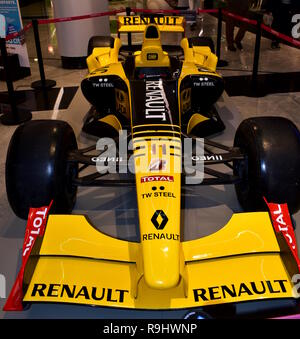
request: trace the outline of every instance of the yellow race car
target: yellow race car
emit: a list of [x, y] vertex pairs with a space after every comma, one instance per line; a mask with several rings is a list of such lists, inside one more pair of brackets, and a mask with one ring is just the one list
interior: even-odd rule
[[[170, 124], [173, 120], [173, 125], [180, 126], [183, 133], [204, 137], [222, 131], [225, 127], [214, 106], [224, 90], [224, 83], [222, 77], [216, 72], [217, 60], [212, 39], [205, 37], [182, 38], [180, 46], [172, 45], [162, 45], [161, 33], [171, 33], [184, 36], [184, 17], [179, 17], [132, 16], [119, 18], [119, 34], [145, 33], [142, 45], [137, 44], [122, 46], [120, 38], [104, 37], [92, 37], [89, 42], [87, 62], [89, 73], [82, 83], [82, 91], [87, 99], [93, 106], [86, 118], [83, 130], [88, 133], [100, 137], [107, 136], [111, 137], [117, 136], [120, 129], [131, 129], [131, 124], [138, 126], [151, 123], [156, 124]], [[166, 117], [166, 110], [162, 106], [160, 115], [159, 96], [151, 98], [151, 88], [148, 84], [152, 79], [161, 81], [166, 95], [169, 99], [171, 115]], [[155, 104], [155, 100], [158, 101], [157, 107], [151, 109]]]
[[[89, 73], [82, 83], [82, 91], [93, 106], [83, 126], [85, 132], [115, 140], [126, 128], [130, 133], [118, 142], [115, 156], [107, 155], [111, 145], [98, 144], [79, 151], [72, 127], [62, 121], [32, 121], [19, 127], [13, 136], [8, 151], [6, 166], [6, 183], [9, 202], [17, 216], [25, 218], [29, 215], [23, 251], [23, 266], [5, 308], [9, 310], [23, 309], [23, 305], [37, 302], [67, 303], [147, 310], [197, 309], [211, 316], [234, 316], [257, 314], [258, 309], [262, 309], [265, 316], [298, 311], [297, 279], [300, 266], [297, 251], [297, 245], [289, 212], [294, 213], [300, 209], [300, 133], [291, 121], [280, 117], [253, 118], [243, 121], [237, 131], [232, 148], [204, 138], [225, 128], [213, 106], [224, 91], [223, 79], [216, 71], [217, 60], [211, 40], [206, 38], [187, 39], [183, 36], [179, 47], [174, 48], [162, 46], [161, 32], [184, 33], [184, 18], [174, 16], [127, 16], [119, 18], [119, 34], [143, 33], [143, 44], [122, 46], [120, 38], [94, 37], [89, 44], [90, 55], [87, 60]], [[75, 205], [77, 186], [100, 186], [135, 185], [138, 206], [140, 237], [139, 243], [115, 239], [94, 228], [84, 215], [69, 215]], [[194, 183], [199, 172], [204, 175], [196, 185], [235, 184], [238, 199], [246, 212], [234, 214], [229, 222], [218, 232], [193, 241], [182, 241], [181, 208], [181, 193], [183, 186]], [[198, 136], [203, 152], [186, 155], [183, 149], [184, 139], [189, 137], [193, 142]], [[121, 173], [118, 179], [101, 171], [101, 167]], [[119, 152], [130, 142], [133, 150], [124, 157]], [[134, 172], [124, 179], [122, 170], [127, 169], [131, 162]], [[223, 173], [216, 169], [217, 165], [227, 166], [232, 173]], [[93, 166], [97, 168], [93, 173], [84, 174], [85, 170]], [[246, 306], [241, 313], [239, 305]], [[195, 166], [197, 171], [190, 172]]]

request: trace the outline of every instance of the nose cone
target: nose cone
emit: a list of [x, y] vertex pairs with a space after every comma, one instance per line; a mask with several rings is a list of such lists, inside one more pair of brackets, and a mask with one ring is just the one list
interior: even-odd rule
[[[180, 176], [175, 177], [173, 182], [159, 184], [159, 189], [152, 194], [151, 197], [142, 199], [139, 206], [140, 220], [140, 226], [142, 241], [142, 248], [144, 268], [144, 277], [146, 282], [149, 287], [159, 289], [166, 289], [174, 287], [179, 283], [179, 270], [180, 222], [180, 193], [173, 191], [176, 186], [181, 184], [176, 181], [180, 180]], [[148, 190], [147, 186], [156, 187], [154, 183], [150, 183], [150, 185], [145, 185], [145, 190]], [[142, 193], [141, 196], [144, 198], [146, 193]], [[157, 177], [157, 180], [161, 180], [162, 177]], [[164, 187], [163, 191], [158, 190]], [[147, 200], [151, 198], [152, 196], [152, 200]]]
[[146, 243], [143, 244], [144, 271], [144, 275], [145, 281], [149, 287], [156, 289], [168, 289], [176, 286], [179, 282], [179, 240], [173, 240], [154, 240], [158, 243], [150, 243], [148, 247]]
[[[145, 281], [149, 287], [157, 289], [168, 289], [174, 287], [179, 283], [180, 275], [180, 212], [181, 190], [181, 149], [179, 141], [169, 140], [159, 141], [155, 145], [144, 142], [139, 151], [146, 155], [149, 150], [148, 156], [145, 164], [142, 156], [136, 158], [136, 169], [141, 169], [136, 174], [136, 182], [140, 229], [143, 260], [143, 268]], [[155, 149], [162, 149], [162, 154], [155, 153]], [[167, 149], [171, 149], [171, 155], [167, 157], [169, 153]], [[175, 157], [174, 152], [177, 152]]]

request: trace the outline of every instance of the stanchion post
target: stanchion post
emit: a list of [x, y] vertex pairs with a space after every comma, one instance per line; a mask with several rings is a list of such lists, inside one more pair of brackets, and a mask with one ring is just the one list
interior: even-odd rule
[[36, 81], [31, 84], [31, 87], [35, 89], [48, 89], [53, 87], [56, 85], [56, 81], [52, 80], [46, 79], [45, 75], [44, 66], [41, 47], [40, 40], [38, 22], [38, 20], [34, 19], [33, 18], [32, 23], [33, 29], [37, 55], [39, 67], [40, 76], [41, 80]]
[[259, 81], [258, 75], [259, 67], [260, 49], [261, 45], [262, 29], [263, 14], [265, 14], [261, 11], [259, 12], [255, 12], [257, 21], [256, 32], [255, 46], [254, 57], [252, 73], [252, 76], [250, 82], [250, 92], [249, 96], [252, 97], [259, 98], [257, 97], [262, 97], [266, 95], [266, 89], [264, 85], [261, 81]]
[[218, 7], [218, 20], [217, 39], [217, 43], [216, 54], [218, 58], [218, 62], [217, 66], [220, 67], [224, 67], [228, 66], [228, 62], [226, 60], [222, 60], [221, 57], [221, 48], [222, 30], [223, 12], [223, 5], [220, 3]]
[[221, 53], [221, 47], [222, 29], [222, 8], [219, 7], [218, 10], [218, 21], [217, 38], [217, 43], [216, 54], [218, 58], [219, 59], [220, 59]]
[[1, 53], [3, 66], [4, 74], [8, 92], [9, 101], [11, 105], [13, 111], [15, 112], [16, 104], [15, 105], [14, 94], [14, 89], [13, 82], [11, 78], [11, 74], [9, 70], [8, 59], [8, 57], [6, 47], [6, 40], [3, 38], [0, 39], [1, 49]]
[[253, 82], [256, 82], [257, 80], [258, 72], [259, 68], [259, 64], [260, 52], [261, 45], [262, 29], [261, 24], [262, 26], [262, 15], [258, 13], [257, 18], [256, 39], [255, 46], [254, 58], [253, 67], [252, 78]]
[[[129, 33], [127, 33], [128, 39], [128, 46], [130, 46], [131, 48], [132, 44], [132, 35], [129, 31]], [[129, 16], [131, 15], [131, 7], [126, 7], [126, 15]]]
[[260, 50], [261, 44], [262, 30], [263, 12], [261, 11], [256, 13], [257, 24], [256, 31], [255, 47], [252, 73], [250, 89], [250, 96], [257, 98], [258, 97], [262, 97], [266, 95], [266, 91], [265, 87], [263, 83], [259, 81], [258, 75], [259, 67]]
[[0, 47], [2, 59], [4, 75], [6, 82], [7, 86], [9, 103], [12, 111], [6, 113], [1, 116], [1, 123], [4, 125], [17, 125], [29, 120], [32, 118], [32, 114], [28, 110], [24, 110], [18, 109], [16, 103], [13, 82], [11, 78], [11, 74], [9, 68], [8, 56], [6, 48], [6, 38], [0, 38]]

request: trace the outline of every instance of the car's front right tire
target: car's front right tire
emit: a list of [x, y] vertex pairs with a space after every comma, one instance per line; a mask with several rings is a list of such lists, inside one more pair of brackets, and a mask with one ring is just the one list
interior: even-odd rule
[[249, 211], [266, 210], [266, 205], [262, 197], [265, 197], [269, 202], [280, 203], [287, 203], [289, 208], [290, 213], [296, 213], [300, 208], [300, 133], [296, 126], [288, 119], [280, 117], [257, 117], [244, 120], [237, 129], [234, 142], [234, 146], [240, 148], [246, 156], [246, 161], [234, 161], [234, 174], [241, 177], [243, 180], [235, 185], [238, 200], [245, 211]]

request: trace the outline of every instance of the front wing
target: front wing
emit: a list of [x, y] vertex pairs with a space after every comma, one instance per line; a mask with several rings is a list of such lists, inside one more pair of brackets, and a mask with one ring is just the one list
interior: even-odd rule
[[[235, 214], [224, 228], [209, 236], [193, 241], [181, 242], [180, 282], [175, 288], [160, 290], [148, 287], [143, 277], [141, 244], [116, 239], [101, 233], [90, 224], [83, 215], [50, 215], [43, 237], [37, 238], [25, 267], [23, 282], [23, 296], [22, 303], [48, 302], [55, 303], [67, 303], [137, 309], [159, 310], [166, 309], [179, 309], [260, 300], [291, 298], [297, 297], [292, 281], [293, 275], [299, 272], [297, 260], [287, 245], [283, 234], [274, 230], [268, 213], [264, 212]], [[168, 275], [168, 266], [164, 271]], [[5, 308], [9, 311], [9, 304]]]

